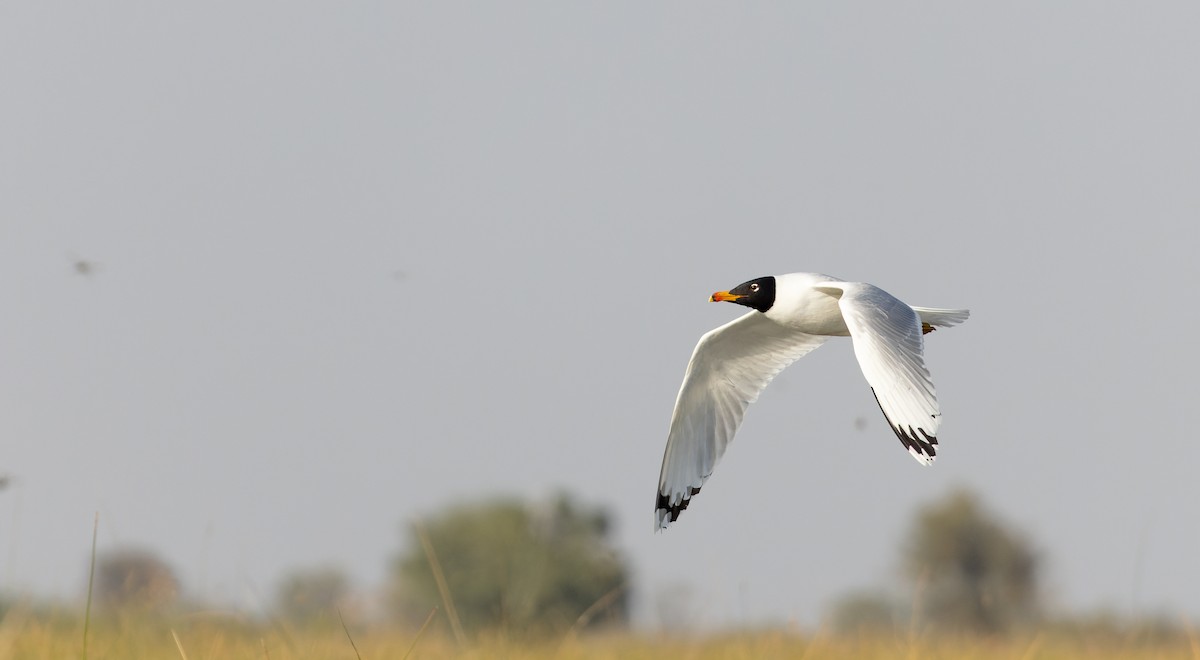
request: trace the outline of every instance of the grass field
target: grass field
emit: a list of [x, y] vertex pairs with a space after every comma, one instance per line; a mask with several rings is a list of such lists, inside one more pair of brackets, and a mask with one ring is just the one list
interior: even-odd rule
[[708, 635], [665, 636], [648, 634], [608, 633], [521, 642], [497, 636], [475, 638], [462, 647], [437, 624], [423, 634], [381, 629], [347, 629], [329, 625], [300, 630], [281, 623], [247, 623], [201, 615], [177, 617], [129, 617], [92, 621], [85, 651], [82, 620], [19, 611], [14, 607], [0, 623], [0, 659], [53, 658], [135, 659], [139, 658], [321, 660], [337, 658], [392, 659], [555, 659], [572, 660], [685, 658], [698, 660], [724, 658], [949, 659], [1088, 659], [1151, 658], [1200, 660], [1200, 641], [1193, 635], [1155, 641], [1134, 635], [1089, 637], [1069, 634], [1030, 633], [1002, 639], [940, 638], [928, 634], [849, 637], [770, 630]]

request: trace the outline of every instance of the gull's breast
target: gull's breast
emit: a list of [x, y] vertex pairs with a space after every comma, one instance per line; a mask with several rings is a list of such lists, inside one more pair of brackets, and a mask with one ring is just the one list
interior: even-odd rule
[[[790, 301], [776, 301], [779, 308], [770, 310], [767, 314], [778, 322], [803, 333], [821, 336], [849, 336], [850, 332], [845, 321], [837, 298], [814, 289], [807, 289]], [[781, 307], [778, 302], [785, 302]]]

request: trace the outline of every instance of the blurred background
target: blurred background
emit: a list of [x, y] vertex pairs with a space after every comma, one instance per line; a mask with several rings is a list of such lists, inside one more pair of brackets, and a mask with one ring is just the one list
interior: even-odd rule
[[[645, 629], [858, 623], [949, 594], [1040, 616], [1200, 617], [1199, 445], [1187, 432], [1195, 404], [1200, 146], [1198, 4], [1001, 3], [997, 4], [399, 3], [7, 4], [0, 14], [0, 592], [8, 598], [80, 601], [87, 587], [93, 518], [99, 512], [99, 556], [128, 591], [252, 612], [349, 598], [365, 611], [423, 618], [436, 592], [417, 530], [448, 547], [462, 521], [493, 521], [504, 539], [462, 543], [551, 557], [583, 541], [578, 599]], [[705, 303], [709, 294], [760, 275], [809, 270], [876, 284], [913, 305], [971, 308], [970, 322], [925, 338], [944, 416], [938, 464], [921, 469], [887, 429], [846, 341], [832, 341], [782, 374], [753, 407], [724, 461], [685, 515], [664, 534], [653, 533], [652, 502], [673, 401], [697, 338], [743, 310]], [[507, 621], [536, 612], [529, 593], [503, 596]], [[448, 578], [480, 585], [480, 576], [447, 559]], [[970, 625], [1007, 625], [995, 606]], [[554, 615], [574, 621], [580, 604]]]

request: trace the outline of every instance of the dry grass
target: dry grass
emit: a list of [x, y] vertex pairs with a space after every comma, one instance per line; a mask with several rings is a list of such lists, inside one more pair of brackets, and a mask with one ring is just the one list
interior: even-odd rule
[[[89, 657], [120, 659], [152, 658], [293, 660], [312, 659], [419, 659], [627, 660], [677, 658], [690, 660], [770, 658], [816, 660], [822, 658], [865, 660], [903, 658], [960, 660], [1021, 659], [1111, 659], [1140, 658], [1200, 660], [1200, 649], [1187, 637], [1171, 643], [1149, 644], [1132, 638], [1124, 640], [1092, 640], [1077, 637], [1034, 634], [1002, 640], [942, 639], [907, 635], [864, 637], [807, 636], [781, 631], [762, 631], [691, 637], [624, 634], [590, 634], [532, 643], [496, 637], [478, 638], [462, 647], [442, 624], [417, 637], [417, 632], [325, 628], [318, 630], [284, 630], [279, 627], [192, 616], [168, 620], [123, 619], [92, 622], [89, 634]], [[83, 644], [82, 623], [32, 615], [14, 607], [0, 624], [0, 659], [80, 658]], [[352, 631], [354, 647], [346, 637]]]

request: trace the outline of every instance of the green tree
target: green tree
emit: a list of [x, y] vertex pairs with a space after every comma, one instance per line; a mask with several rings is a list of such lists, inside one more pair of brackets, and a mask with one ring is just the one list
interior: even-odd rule
[[402, 616], [419, 623], [433, 606], [443, 602], [421, 534], [433, 551], [458, 614], [467, 630], [501, 628], [514, 633], [541, 633], [564, 630], [584, 618], [583, 623], [625, 622], [627, 614], [626, 584], [630, 570], [609, 542], [610, 521], [605, 511], [583, 507], [561, 495], [546, 505], [532, 506], [509, 498], [454, 507], [410, 529], [408, 545], [395, 562], [395, 602]]
[[831, 614], [832, 626], [837, 633], [858, 635], [869, 634], [878, 634], [894, 632], [901, 622], [902, 611], [892, 598], [883, 592], [862, 591], [848, 594], [840, 598], [834, 603]]
[[905, 569], [916, 590], [915, 603], [923, 623], [933, 626], [985, 634], [1005, 632], [1014, 626], [1034, 622], [1039, 618], [1038, 556], [1026, 539], [984, 508], [978, 498], [969, 492], [960, 490], [920, 511], [910, 532], [905, 553]]
[[133, 549], [125, 549], [106, 553], [97, 558], [95, 573], [95, 586], [96, 602], [101, 606], [116, 609], [130, 609], [157, 610], [175, 603], [179, 596], [180, 584], [173, 571], [165, 562], [149, 551]]
[[296, 571], [290, 574], [280, 583], [277, 593], [277, 603], [282, 616], [296, 623], [304, 625], [323, 624], [332, 624], [338, 622], [338, 609], [349, 593], [349, 583], [344, 573], [336, 568], [323, 567]]

